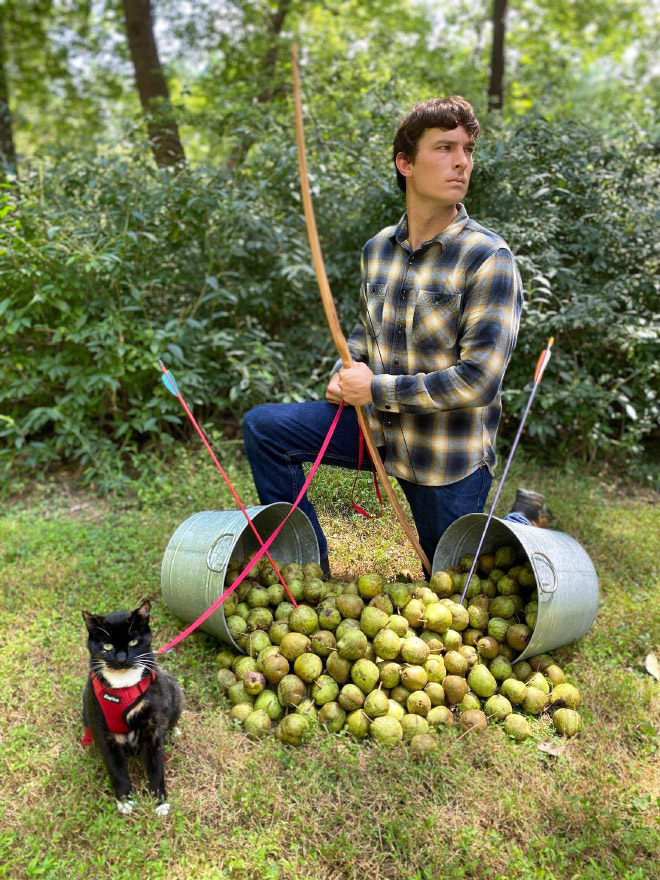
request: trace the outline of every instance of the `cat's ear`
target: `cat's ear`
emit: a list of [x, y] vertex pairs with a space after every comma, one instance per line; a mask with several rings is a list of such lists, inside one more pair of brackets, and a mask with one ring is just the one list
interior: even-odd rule
[[144, 625], [148, 624], [149, 620], [150, 612], [150, 604], [149, 600], [144, 600], [141, 606], [139, 607], [133, 612], [133, 616], [139, 618], [140, 622]]
[[91, 633], [98, 625], [98, 616], [91, 613], [89, 611], [83, 610], [82, 615], [86, 625], [88, 632]]

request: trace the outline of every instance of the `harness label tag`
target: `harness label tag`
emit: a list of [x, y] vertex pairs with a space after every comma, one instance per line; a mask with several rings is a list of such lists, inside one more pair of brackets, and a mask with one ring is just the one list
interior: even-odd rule
[[103, 699], [108, 701], [112, 703], [118, 704], [121, 702], [121, 698], [113, 694], [105, 693], [103, 693]]

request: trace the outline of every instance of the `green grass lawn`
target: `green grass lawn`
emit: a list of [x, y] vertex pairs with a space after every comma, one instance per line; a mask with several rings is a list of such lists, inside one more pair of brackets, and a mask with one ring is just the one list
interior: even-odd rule
[[[179, 678], [187, 697], [180, 738], [165, 769], [172, 808], [169, 818], [157, 820], [137, 764], [138, 807], [129, 818], [118, 815], [99, 754], [81, 746], [80, 697], [87, 673], [86, 633], [80, 610], [103, 612], [135, 606], [144, 595], [153, 599], [152, 622], [157, 647], [183, 628], [160, 599], [160, 565], [167, 542], [179, 524], [195, 511], [234, 507], [220, 478], [205, 459], [190, 456], [138, 487], [133, 496], [108, 501], [76, 490], [64, 480], [35, 484], [28, 493], [7, 503], [0, 521], [2, 723], [0, 729], [0, 877], [96, 880], [221, 880], [283, 880], [499, 878], [648, 880], [660, 876], [660, 685], [643, 670], [646, 654], [660, 651], [660, 505], [658, 496], [639, 487], [622, 489], [603, 477], [547, 470], [518, 459], [497, 511], [504, 515], [519, 484], [545, 493], [555, 518], [552, 526], [573, 536], [588, 551], [599, 575], [601, 602], [595, 624], [586, 638], [553, 652], [569, 679], [582, 689], [585, 727], [582, 736], [562, 743], [542, 721], [535, 725], [535, 738], [517, 746], [496, 726], [461, 739], [451, 728], [443, 734], [441, 757], [433, 762], [413, 763], [404, 745], [390, 752], [335, 736], [318, 735], [302, 749], [285, 748], [272, 737], [254, 744], [230, 723], [216, 685], [215, 639], [198, 632], [160, 661]], [[390, 577], [403, 567], [418, 567], [392, 514], [368, 522], [348, 513], [351, 477], [322, 469], [314, 492], [330, 541], [333, 570], [341, 576], [375, 569]], [[242, 464], [226, 462], [246, 503], [255, 503], [254, 490]], [[557, 757], [537, 748], [544, 740], [565, 746]], [[365, 475], [360, 497], [372, 504]]]

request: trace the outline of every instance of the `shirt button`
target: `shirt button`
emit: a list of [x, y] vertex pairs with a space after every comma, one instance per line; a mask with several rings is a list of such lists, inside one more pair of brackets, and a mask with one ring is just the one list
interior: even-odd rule
[[393, 363], [395, 365], [399, 365], [400, 362], [398, 358], [394, 358]]
[[388, 419], [386, 422], [386, 426], [389, 427], [391, 427], [392, 423], [391, 420]]

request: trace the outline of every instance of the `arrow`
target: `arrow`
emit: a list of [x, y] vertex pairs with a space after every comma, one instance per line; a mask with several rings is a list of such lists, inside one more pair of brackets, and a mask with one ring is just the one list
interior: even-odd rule
[[487, 519], [477, 550], [474, 555], [473, 560], [460, 601], [462, 604], [471, 579], [477, 564], [478, 557], [503, 486], [506, 477], [520, 438], [537, 389], [540, 383], [546, 367], [550, 359], [552, 346], [555, 339], [551, 337], [548, 341], [546, 349], [540, 355], [536, 366], [533, 385], [526, 407], [513, 443], [495, 496], [490, 509]]
[[[264, 543], [227, 475], [217, 459], [204, 433], [198, 424], [183, 398], [173, 375], [165, 366], [160, 358], [157, 363], [163, 374], [161, 378], [168, 391], [179, 400], [186, 414], [210, 455], [216, 467], [222, 476], [234, 499], [243, 513], [251, 529], [262, 548]], [[294, 606], [297, 607], [297, 603], [293, 597], [275, 562], [266, 550], [266, 555], [286, 592]]]

